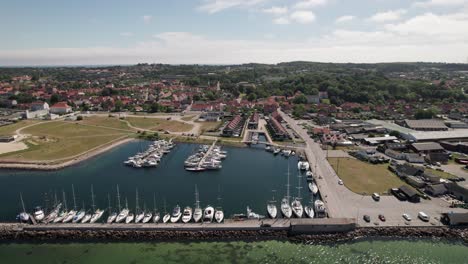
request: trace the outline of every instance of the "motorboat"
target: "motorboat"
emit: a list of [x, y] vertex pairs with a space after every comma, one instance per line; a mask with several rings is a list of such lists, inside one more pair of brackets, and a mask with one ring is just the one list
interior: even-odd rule
[[35, 209], [33, 216], [36, 221], [40, 222], [45, 219], [45, 214], [43, 210], [40, 206], [37, 206]]
[[310, 191], [315, 195], [318, 193], [318, 187], [315, 182], [311, 181], [313, 182], [309, 182], [308, 185]]
[[182, 215], [181, 209], [179, 205], [177, 205], [173, 210], [172, 214], [170, 219], [171, 223], [176, 223], [181, 219]]
[[142, 223], [148, 223], [153, 218], [153, 214], [150, 212], [145, 212], [144, 217], [142, 220]]
[[186, 171], [198, 172], [205, 171], [206, 169], [202, 167], [188, 167], [184, 169], [188, 170]]
[[298, 164], [298, 169], [304, 171], [308, 171], [310, 168], [309, 162], [305, 161], [299, 161]]
[[304, 209], [299, 198], [295, 198], [291, 204], [291, 207], [294, 214], [297, 218], [302, 218], [303, 216]]
[[217, 208], [215, 212], [215, 216], [214, 216], [217, 223], [222, 223], [224, 220], [224, 213], [221, 208]]
[[247, 207], [247, 218], [250, 219], [261, 219], [265, 218], [265, 217], [254, 212], [249, 208], [251, 207]]
[[276, 155], [280, 153], [281, 151], [281, 149], [277, 148], [275, 148], [273, 152], [274, 155]]
[[214, 208], [211, 206], [209, 206], [205, 208], [203, 215], [203, 222], [212, 222], [214, 217]]
[[304, 212], [307, 218], [314, 218], [314, 211], [312, 207], [313, 206], [304, 206]]
[[182, 215], [182, 221], [183, 223], [187, 223], [191, 221], [192, 217], [192, 214], [193, 212], [191, 207], [185, 207]]
[[125, 219], [125, 223], [128, 224], [134, 221], [135, 219], [135, 215], [133, 213], [129, 213]]

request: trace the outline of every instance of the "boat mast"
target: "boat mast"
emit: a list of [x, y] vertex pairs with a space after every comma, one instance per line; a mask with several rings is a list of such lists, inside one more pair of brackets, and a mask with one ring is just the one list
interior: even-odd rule
[[164, 200], [164, 213], [167, 214], [166, 205], [166, 198], [162, 199]]
[[220, 187], [218, 184], [218, 199], [217, 197], [218, 203], [218, 208], [221, 208], [221, 202], [220, 191]]
[[289, 205], [290, 199], [290, 173], [289, 166], [289, 162], [288, 160], [288, 164], [287, 179], [287, 193], [286, 197]]
[[195, 199], [196, 203], [195, 204], [196, 208], [200, 208], [199, 194], [198, 189], [196, 184], [195, 187]]
[[68, 210], [66, 199], [65, 191], [63, 190], [62, 189], [62, 194], [63, 198], [65, 211], [69, 211]]
[[128, 209], [128, 201], [126, 196], [125, 201], [125, 208]]
[[138, 198], [138, 190], [136, 187], [136, 208], [135, 213], [139, 213], [139, 209]]
[[119, 213], [121, 210], [121, 205], [120, 198], [119, 185], [117, 185], [117, 195], [118, 203]]
[[58, 204], [57, 194], [55, 190], [54, 191], [54, 206], [57, 206]]
[[77, 210], [76, 201], [74, 187], [73, 183], [72, 186], [72, 192], [74, 207], [75, 212]]
[[275, 203], [276, 201], [275, 200], [275, 196], [276, 190], [272, 190], [272, 195], [273, 193], [271, 203]]
[[24, 203], [22, 195], [22, 193], [20, 193], [20, 198], [23, 211], [24, 212], [26, 212]]
[[155, 193], [153, 193], [153, 204], [155, 214], [157, 211], [156, 206], [156, 202]]
[[108, 205], [109, 214], [112, 214], [112, 209], [111, 211], [112, 207], [111, 209], [111, 201], [109, 192], [107, 196], [108, 198], [108, 203], [109, 207]]
[[97, 211], [95, 209], [95, 203], [94, 196], [93, 185], [91, 185], [91, 191], [92, 205], [93, 212]]
[[301, 192], [300, 192], [302, 188], [301, 185], [301, 176], [302, 175], [298, 174], [298, 186], [296, 187], [298, 191], [298, 194], [296, 199], [299, 200], [303, 199], [301, 197]]

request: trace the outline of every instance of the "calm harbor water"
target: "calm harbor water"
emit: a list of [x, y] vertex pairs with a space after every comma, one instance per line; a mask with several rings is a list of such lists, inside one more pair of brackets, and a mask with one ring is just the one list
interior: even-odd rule
[[[228, 152], [228, 158], [222, 162], [222, 170], [197, 173], [184, 171], [183, 163], [188, 156], [198, 149], [199, 145], [191, 144], [179, 144], [165, 157], [157, 168], [147, 169], [136, 169], [124, 166], [123, 162], [127, 157], [147, 148], [150, 142], [138, 141], [121, 146], [109, 152], [77, 165], [63, 170], [51, 172], [0, 170], [0, 221], [13, 221], [21, 208], [19, 195], [21, 191], [27, 209], [31, 211], [38, 205], [45, 206], [45, 192], [52, 202], [55, 191], [60, 201], [63, 189], [66, 193], [68, 208], [73, 207], [71, 184], [74, 186], [78, 208], [84, 203], [88, 209], [91, 204], [91, 185], [93, 185], [97, 205], [101, 208], [108, 208], [107, 194], [111, 194], [112, 206], [116, 209], [116, 185], [120, 187], [122, 206], [127, 197], [130, 209], [135, 209], [135, 191], [138, 187], [140, 207], [153, 208], [153, 193], [156, 194], [157, 206], [160, 211], [164, 211], [163, 202], [165, 198], [168, 212], [176, 205], [185, 206], [193, 206], [194, 200], [195, 184], [199, 188], [201, 205], [217, 205], [218, 189], [221, 197], [221, 204], [227, 216], [237, 213], [245, 213], [247, 205], [257, 213], [266, 214], [266, 202], [272, 198], [272, 189], [277, 190], [276, 197], [278, 206], [286, 191], [287, 169], [289, 161], [291, 174], [291, 194], [296, 197], [298, 181], [297, 157], [286, 158], [280, 155], [275, 156], [271, 153], [265, 151], [262, 145], [250, 148], [236, 148], [224, 147]], [[303, 188], [301, 194], [306, 204], [310, 199], [305, 176], [301, 178]]]
[[33, 263], [37, 264], [54, 263], [115, 263], [131, 263], [135, 264], [146, 263], [282, 263], [368, 263], [376, 264], [381, 263], [410, 263], [414, 264], [441, 263], [465, 263], [468, 258], [468, 251], [466, 246], [460, 243], [437, 242], [428, 240], [420, 240], [410, 241], [406, 240], [374, 241], [365, 240], [357, 242], [333, 245], [310, 245], [294, 244], [286, 242], [271, 241], [250, 243], [245, 242], [167, 243], [134, 243], [86, 244], [0, 244], [0, 254], [2, 263]]

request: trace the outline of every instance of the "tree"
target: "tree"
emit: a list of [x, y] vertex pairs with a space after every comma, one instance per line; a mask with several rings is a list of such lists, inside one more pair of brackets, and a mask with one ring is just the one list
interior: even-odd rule
[[304, 106], [305, 105], [299, 104], [297, 105], [295, 105], [293, 110], [293, 114], [294, 116], [299, 118], [303, 116], [306, 112], [306, 110]]
[[57, 94], [53, 94], [50, 99], [50, 104], [53, 105], [57, 103], [57, 101], [58, 103], [60, 99], [58, 95]]
[[255, 101], [257, 98], [256, 94], [254, 93], [252, 93], [247, 96], [247, 100], [253, 102], [251, 101]]
[[158, 112], [160, 109], [160, 105], [158, 103], [154, 102], [155, 103], [151, 104], [149, 111], [149, 112], [154, 113]]
[[437, 111], [435, 109], [431, 108], [432, 109], [422, 109], [418, 110], [415, 114], [415, 118], [418, 119], [430, 119], [437, 115]]
[[122, 101], [121, 100], [117, 100], [115, 103], [114, 107], [114, 111], [119, 112], [122, 110], [123, 106], [124, 106]]
[[306, 104], [307, 102], [307, 97], [305, 95], [301, 94], [301, 95], [296, 96], [293, 101], [294, 104]]

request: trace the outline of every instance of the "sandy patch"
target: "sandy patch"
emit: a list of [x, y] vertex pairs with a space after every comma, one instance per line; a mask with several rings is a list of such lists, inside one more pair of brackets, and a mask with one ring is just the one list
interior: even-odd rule
[[0, 143], [0, 154], [6, 154], [4, 153], [14, 152], [26, 149], [28, 148], [28, 146], [22, 142], [11, 142], [7, 143]]

